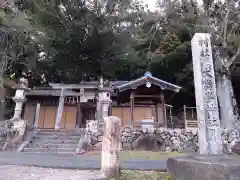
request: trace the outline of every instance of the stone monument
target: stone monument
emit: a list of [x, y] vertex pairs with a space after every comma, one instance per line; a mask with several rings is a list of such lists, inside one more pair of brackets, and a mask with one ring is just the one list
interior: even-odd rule
[[222, 154], [222, 145], [219, 116], [218, 105], [216, 90], [215, 78], [213, 62], [212, 55], [212, 51], [210, 38], [210, 34], [200, 33], [196, 33], [191, 41], [192, 47], [193, 66], [194, 76], [194, 80], [196, 103], [197, 113], [198, 127], [200, 154], [208, 154], [213, 155], [213, 154], [217, 155]]
[[223, 155], [223, 149], [218, 108], [213, 61], [212, 56], [212, 51], [210, 38], [210, 34], [202, 33], [196, 33], [191, 41], [192, 47], [193, 66], [195, 91], [198, 125], [199, 145], [200, 155], [197, 155], [180, 158], [169, 158], [167, 161], [167, 168], [174, 179], [179, 180], [221, 180], [232, 179], [230, 180], [240, 179], [240, 158], [235, 156], [229, 156]]
[[103, 173], [106, 179], [118, 180], [119, 179], [120, 169], [120, 161], [119, 157], [120, 149], [120, 120], [118, 117], [110, 116], [109, 116], [104, 118], [104, 134], [102, 142], [102, 146], [101, 165], [101, 170]]

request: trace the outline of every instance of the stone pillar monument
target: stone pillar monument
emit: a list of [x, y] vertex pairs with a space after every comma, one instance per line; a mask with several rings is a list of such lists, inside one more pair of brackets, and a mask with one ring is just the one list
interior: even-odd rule
[[220, 130], [220, 125], [217, 99], [215, 81], [214, 69], [213, 65], [211, 44], [210, 39], [210, 35], [205, 33], [196, 33], [192, 40], [192, 47], [193, 65], [194, 75], [195, 91], [197, 112], [200, 155], [196, 154], [178, 158], [169, 158], [167, 161], [167, 169], [172, 178], [178, 180], [214, 180], [239, 179], [240, 175], [240, 158], [237, 156], [230, 156], [222, 155], [222, 142]]
[[219, 117], [218, 104], [216, 90], [214, 69], [212, 55], [212, 50], [211, 46], [210, 35], [206, 33], [196, 33], [191, 41], [192, 49], [193, 64], [194, 78], [195, 91], [197, 114], [198, 124], [199, 140], [200, 154], [212, 154], [217, 155], [222, 154], [222, 144], [220, 128], [220, 122]]
[[104, 134], [102, 142], [102, 146], [101, 165], [101, 170], [103, 173], [106, 179], [110, 179], [115, 180], [119, 179], [120, 169], [120, 161], [119, 157], [120, 149], [120, 120], [118, 117], [110, 116], [104, 118]]

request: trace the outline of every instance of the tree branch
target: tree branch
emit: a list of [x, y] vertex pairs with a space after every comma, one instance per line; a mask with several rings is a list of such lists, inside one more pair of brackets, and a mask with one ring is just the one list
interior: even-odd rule
[[149, 31], [145, 34], [142, 36], [146, 36], [149, 35], [152, 31], [157, 25], [157, 23], [153, 25]]
[[230, 37], [233, 31], [238, 24], [239, 26], [239, 22], [238, 22], [234, 23], [234, 24], [229, 32], [227, 37], [226, 40], [227, 41]]
[[240, 46], [237, 51], [227, 63], [226, 64], [225, 66], [228, 70], [229, 68], [233, 63], [236, 59], [240, 53]]
[[[58, 19], [60, 23], [66, 31], [67, 34], [69, 31], [70, 30], [66, 27], [61, 18], [55, 10], [54, 7], [53, 8], [51, 4], [44, 3], [42, 0], [41, 3], [45, 5], [50, 7], [53, 12], [54, 16]], [[44, 12], [46, 10], [42, 10], [36, 3], [35, 5], [40, 11]]]
[[225, 48], [227, 44], [227, 28], [228, 22], [229, 12], [230, 12], [228, 8], [227, 11], [226, 15], [224, 19], [224, 23], [223, 36], [223, 47]]
[[194, 0], [190, 0], [191, 6], [193, 7], [194, 13], [195, 15], [199, 16], [198, 10], [198, 6], [197, 8]]

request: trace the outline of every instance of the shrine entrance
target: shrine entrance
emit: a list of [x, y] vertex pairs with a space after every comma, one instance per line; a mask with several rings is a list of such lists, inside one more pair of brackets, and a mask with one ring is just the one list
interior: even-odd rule
[[95, 120], [96, 118], [96, 105], [89, 103], [82, 103], [78, 105], [79, 109], [78, 107], [78, 127], [81, 128], [86, 128], [87, 119], [88, 120]]

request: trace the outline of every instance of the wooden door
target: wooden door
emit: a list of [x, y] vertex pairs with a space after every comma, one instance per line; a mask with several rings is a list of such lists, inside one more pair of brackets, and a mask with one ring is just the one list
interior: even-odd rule
[[129, 107], [123, 107], [122, 111], [123, 111], [122, 125], [125, 126], [130, 126], [131, 124], [131, 108]]
[[40, 109], [40, 113], [38, 123], [38, 128], [54, 129], [53, 128], [55, 127], [55, 123], [57, 108], [56, 106], [42, 106]]
[[35, 113], [36, 105], [35, 106], [31, 104], [26, 104], [24, 112], [24, 119], [27, 120], [30, 125], [33, 125], [34, 121], [34, 117]]
[[38, 128], [44, 128], [45, 113], [45, 109], [46, 109], [43, 105], [40, 109], [39, 117], [38, 124]]
[[49, 106], [51, 107], [47, 107], [45, 110], [45, 115], [44, 124], [44, 128], [51, 129], [53, 129], [55, 126], [56, 114], [57, 108], [53, 106]]
[[134, 124], [138, 126], [141, 126], [140, 122], [143, 120], [146, 120], [152, 118], [154, 115], [153, 110], [154, 112], [154, 108], [151, 106], [147, 106], [143, 107], [134, 107]]
[[62, 119], [62, 123], [65, 123], [60, 125], [62, 126], [61, 127], [68, 129], [74, 129], [76, 127], [77, 117], [77, 107], [75, 106], [66, 106], [65, 105]]
[[115, 116], [120, 118], [121, 120], [121, 125], [123, 121], [123, 108], [121, 107], [112, 107], [112, 116]]

